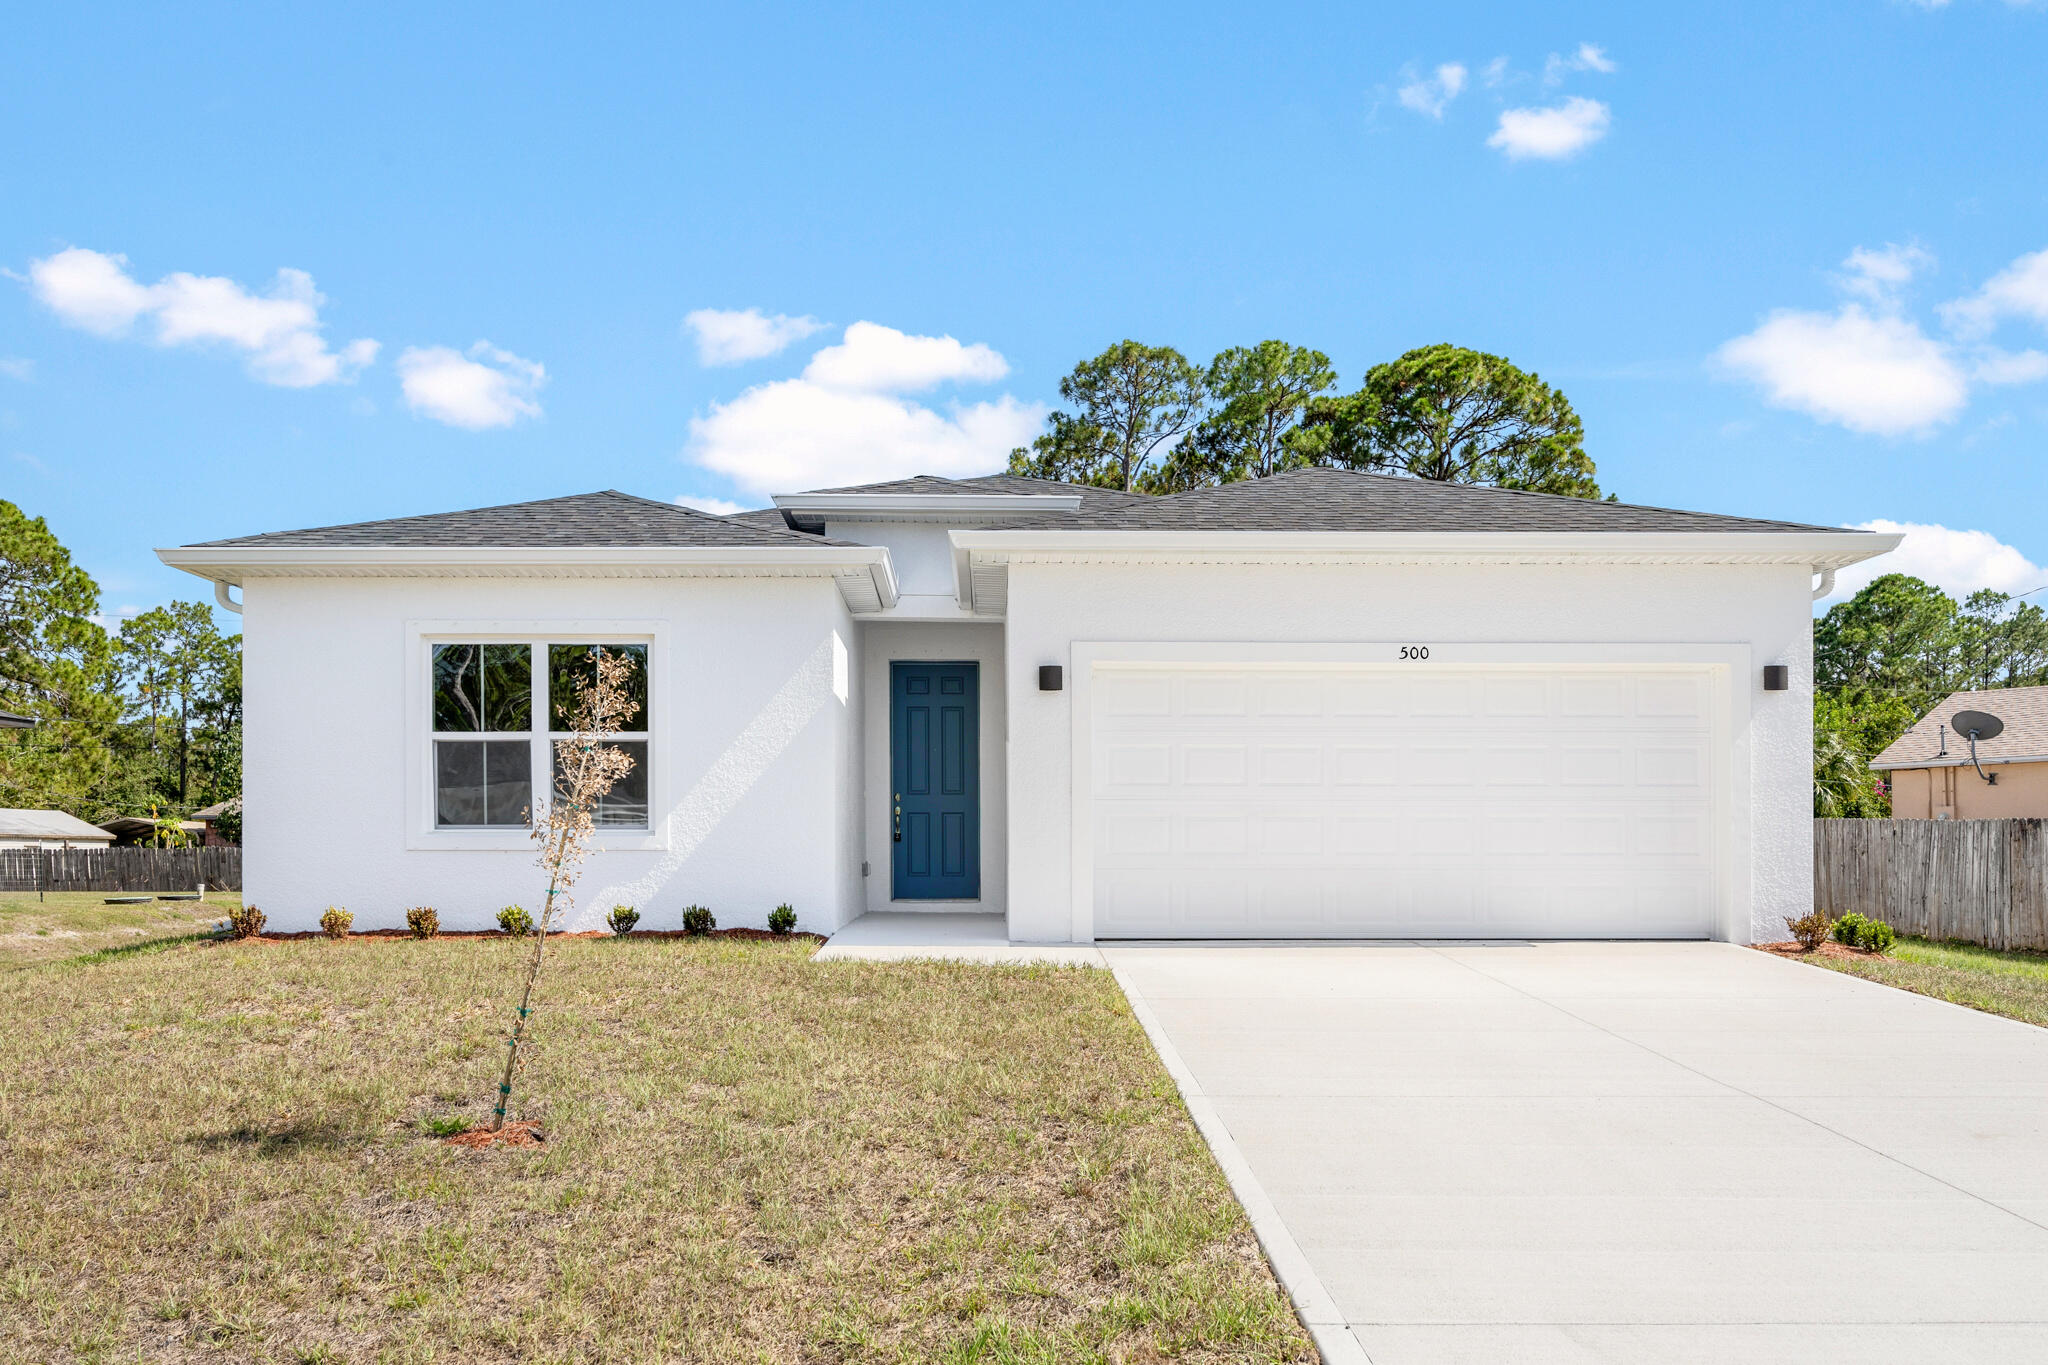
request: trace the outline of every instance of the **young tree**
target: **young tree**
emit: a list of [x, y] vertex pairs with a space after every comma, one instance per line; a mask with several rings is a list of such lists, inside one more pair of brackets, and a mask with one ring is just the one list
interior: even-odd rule
[[1059, 384], [1061, 397], [1073, 408], [1049, 414], [1049, 430], [1026, 448], [1011, 451], [1009, 473], [1134, 491], [1153, 466], [1155, 459], [1200, 420], [1206, 399], [1202, 374], [1174, 347], [1148, 346], [1126, 338], [1094, 358], [1080, 362]]
[[93, 580], [75, 564], [42, 518], [30, 518], [12, 502], [0, 500], [0, 708], [37, 718], [36, 728], [12, 731], [0, 745], [0, 806], [63, 809], [75, 814], [91, 814], [92, 793], [108, 780], [114, 766], [108, 742], [119, 711], [112, 655], [105, 631], [92, 619], [99, 609], [99, 592]]
[[1153, 482], [1154, 491], [1173, 491], [1267, 476], [1285, 469], [1323, 462], [1297, 425], [1315, 398], [1336, 384], [1336, 375], [1324, 353], [1269, 339], [1254, 346], [1229, 348], [1215, 356], [1204, 379], [1214, 408], [1161, 465]]
[[533, 825], [532, 836], [540, 848], [537, 864], [550, 875], [519, 1005], [508, 1042], [508, 1052], [489, 1131], [496, 1133], [503, 1129], [521, 1044], [532, 1009], [535, 987], [542, 969], [548, 930], [569, 909], [569, 889], [576, 880], [594, 829], [597, 804], [633, 768], [633, 760], [622, 748], [602, 742], [604, 737], [624, 729], [640, 709], [629, 683], [637, 665], [632, 655], [594, 651], [592, 675], [577, 685], [573, 705], [561, 709], [573, 735], [555, 742], [557, 777], [553, 798]]
[[1372, 367], [1356, 394], [1316, 401], [1306, 419], [1316, 461], [1353, 469], [1586, 498], [1600, 498], [1593, 461], [1584, 453], [1582, 424], [1563, 394], [1502, 358], [1444, 343], [1411, 350], [1394, 361]]

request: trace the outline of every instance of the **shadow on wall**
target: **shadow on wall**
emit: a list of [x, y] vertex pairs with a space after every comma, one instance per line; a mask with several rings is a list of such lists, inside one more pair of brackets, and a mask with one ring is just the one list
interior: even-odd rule
[[833, 696], [844, 700], [843, 644], [834, 634], [821, 642], [696, 783], [665, 816], [669, 848], [648, 873], [629, 882], [607, 885], [593, 895], [582, 897], [564, 926], [573, 932], [604, 928], [604, 916], [614, 904], [646, 905], [683, 870], [688, 861]]

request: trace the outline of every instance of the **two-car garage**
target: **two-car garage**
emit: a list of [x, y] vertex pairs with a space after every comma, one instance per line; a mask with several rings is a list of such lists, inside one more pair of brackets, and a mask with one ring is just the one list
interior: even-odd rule
[[1694, 661], [1463, 661], [1429, 658], [1417, 647], [1385, 649], [1383, 659], [1200, 660], [1155, 658], [1095, 661], [1089, 677], [1085, 733], [1077, 745], [1076, 794], [1086, 861], [1082, 883], [1098, 938], [1706, 938], [1714, 933], [1719, 856], [1716, 758], [1726, 671]]

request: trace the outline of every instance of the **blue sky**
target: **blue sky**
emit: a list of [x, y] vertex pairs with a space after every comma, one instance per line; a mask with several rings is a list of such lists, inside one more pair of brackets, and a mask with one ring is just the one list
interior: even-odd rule
[[614, 487], [758, 506], [768, 490], [997, 466], [1076, 360], [1127, 334], [1195, 356], [1273, 336], [1327, 351], [1348, 389], [1371, 363], [1440, 339], [1502, 353], [1563, 387], [1583, 416], [1602, 484], [1626, 500], [1828, 523], [1914, 523], [1910, 567], [1963, 587], [2031, 588], [2048, 544], [2048, 98], [2048, 3], [1857, 1], [1795, 5], [955, 6], [884, 16], [863, 6], [668, 6], [603, 14], [534, 7], [353, 7], [326, 15], [56, 6], [16, 15], [1, 103], [0, 494], [47, 518], [104, 588], [110, 612], [203, 592], [150, 555], [154, 545]]

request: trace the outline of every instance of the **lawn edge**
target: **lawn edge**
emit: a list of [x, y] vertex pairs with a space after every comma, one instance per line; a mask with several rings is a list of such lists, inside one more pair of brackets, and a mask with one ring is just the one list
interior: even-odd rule
[[1782, 962], [1791, 967], [1822, 971], [1876, 989], [1913, 995], [1917, 998], [1980, 1018], [1990, 1019], [2038, 1033], [2046, 1027], [1996, 1011], [1975, 1007], [1921, 991], [1864, 976], [1853, 971], [1828, 967], [1796, 957], [1760, 952], [1759, 956]]
[[1134, 982], [1122, 969], [1111, 964], [1110, 971], [1154, 1049], [1175, 1084], [1198, 1131], [1202, 1135], [1246, 1215], [1270, 1267], [1326, 1365], [1372, 1365], [1369, 1358], [1267, 1195], [1221, 1118], [1165, 1032]]

